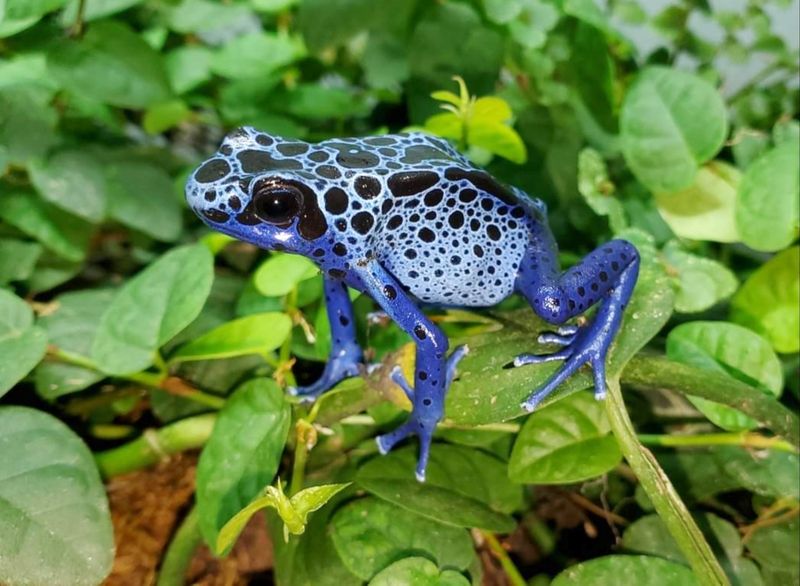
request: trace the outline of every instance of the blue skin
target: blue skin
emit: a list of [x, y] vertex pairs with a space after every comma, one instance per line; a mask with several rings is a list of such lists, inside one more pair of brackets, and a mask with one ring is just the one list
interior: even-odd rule
[[565, 361], [551, 379], [521, 404], [529, 412], [584, 363], [593, 366], [595, 397], [602, 400], [606, 393], [605, 360], [638, 276], [639, 257], [634, 245], [619, 239], [605, 244], [563, 273], [558, 266], [557, 247], [547, 223], [545, 204], [514, 188], [505, 187], [477, 168], [444, 141], [419, 133], [328, 140], [314, 145], [242, 128], [226, 137], [218, 152], [192, 174], [185, 189], [189, 206], [212, 228], [265, 249], [286, 251], [308, 257], [321, 268], [333, 340], [331, 356], [319, 381], [291, 392], [313, 399], [345, 378], [357, 375], [364, 356], [356, 340], [353, 313], [346, 286], [367, 294], [417, 343], [416, 368], [413, 388], [397, 368], [391, 375], [414, 405], [410, 417], [401, 427], [376, 439], [380, 452], [385, 453], [413, 433], [421, 439], [416, 477], [423, 482], [433, 433], [443, 414], [444, 398], [467, 347], [456, 348], [448, 358], [448, 338], [420, 311], [418, 303], [471, 307], [492, 306], [515, 292], [524, 296], [538, 315], [553, 325], [561, 325], [600, 302], [595, 318], [583, 327], [567, 326], [540, 337], [540, 342], [561, 344], [562, 349], [550, 355], [523, 354], [514, 359], [514, 367], [556, 359]]

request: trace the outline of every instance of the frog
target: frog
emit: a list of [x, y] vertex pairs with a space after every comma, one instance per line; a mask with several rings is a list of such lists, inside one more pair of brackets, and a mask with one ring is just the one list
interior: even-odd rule
[[[290, 393], [312, 401], [341, 381], [365, 372], [364, 353], [357, 340], [353, 309], [348, 287], [371, 297], [384, 313], [412, 338], [416, 346], [413, 385], [396, 365], [389, 375], [408, 397], [413, 409], [400, 427], [376, 437], [378, 451], [384, 455], [412, 434], [419, 438], [416, 478], [424, 482], [435, 428], [443, 418], [445, 399], [468, 347], [461, 345], [449, 352], [448, 338], [423, 310], [430, 306], [476, 308], [493, 306], [515, 293], [522, 296], [537, 315], [554, 328], [538, 336], [539, 343], [556, 345], [557, 350], [546, 354], [522, 353], [506, 366], [513, 368], [550, 361], [563, 361], [550, 378], [523, 401], [520, 408], [529, 413], [583, 365], [591, 366], [595, 398], [606, 397], [606, 359], [636, 284], [640, 259], [636, 247], [624, 239], [609, 240], [563, 271], [544, 202], [498, 180], [474, 164], [444, 139], [420, 132], [329, 139], [313, 144], [243, 126], [227, 135], [216, 152], [193, 171], [184, 187], [188, 205], [210, 228], [263, 249], [301, 255], [313, 261], [322, 272], [324, 298], [331, 331], [331, 351], [320, 378], [310, 386], [289, 388]], [[596, 305], [593, 318], [572, 321]]]

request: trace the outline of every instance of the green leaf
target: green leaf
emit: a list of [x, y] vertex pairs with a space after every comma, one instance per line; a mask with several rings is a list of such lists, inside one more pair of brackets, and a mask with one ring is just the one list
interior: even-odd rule
[[739, 187], [736, 208], [736, 219], [738, 230], [744, 243], [757, 250], [768, 251], [780, 250], [791, 244], [797, 237], [800, 230], [800, 176], [798, 172], [800, 157], [800, 141], [790, 140], [768, 151], [757, 158], [747, 169]]
[[58, 82], [74, 93], [87, 99], [125, 108], [144, 108], [151, 104], [164, 101], [170, 97], [170, 87], [160, 56], [136, 33], [120, 21], [109, 20], [94, 23], [81, 40], [65, 40], [55, 44], [48, 54], [48, 69]]
[[39, 258], [42, 252], [42, 246], [36, 243], [13, 239], [4, 238], [0, 238], [0, 285], [10, 282], [24, 280], [30, 277]]
[[375, 498], [369, 497], [351, 502], [338, 510], [333, 517], [331, 524], [333, 542], [344, 564], [355, 574], [364, 580], [368, 580], [409, 551], [424, 553], [442, 567], [454, 568], [462, 571], [467, 569], [475, 557], [470, 536], [466, 530], [440, 524]]
[[425, 586], [469, 586], [469, 581], [461, 574], [452, 570], [444, 570], [440, 572], [439, 568], [431, 561], [423, 557], [410, 557], [395, 562], [377, 575], [369, 582], [369, 586], [395, 586], [402, 585]]
[[65, 425], [48, 414], [25, 407], [7, 406], [0, 408], [0, 453], [13, 456], [0, 459], [0, 549], [0, 582], [7, 584], [57, 584], [67, 586], [101, 583], [110, 571], [114, 556], [114, 541], [106, 494], [91, 453], [85, 444]]
[[41, 201], [34, 193], [24, 192], [16, 192], [4, 196], [3, 205], [0, 209], [0, 218], [41, 242], [44, 246], [64, 259], [71, 261], [80, 261], [85, 258], [93, 228], [84, 221]]
[[[758, 569], [752, 561], [743, 557], [743, 545], [736, 527], [713, 514], [705, 513], [696, 519], [707, 538], [727, 575], [733, 584], [753, 586], [761, 586], [763, 583]], [[656, 514], [640, 517], [626, 529], [623, 536], [623, 544], [626, 549], [638, 553], [661, 557], [677, 563], [687, 564], [686, 560], [661, 519]]]
[[785, 584], [796, 584], [800, 578], [800, 535], [800, 520], [795, 516], [791, 521], [784, 523], [762, 527], [754, 531], [747, 543], [747, 548], [752, 556], [761, 566], [766, 584], [772, 585]]
[[284, 537], [290, 532], [296, 535], [304, 533], [308, 516], [312, 512], [321, 508], [331, 499], [349, 485], [349, 483], [314, 486], [300, 491], [290, 499], [285, 496], [279, 480], [277, 488], [269, 485], [264, 492], [231, 518], [220, 530], [216, 542], [216, 552], [227, 552], [234, 544], [238, 536], [255, 513], [270, 507], [275, 508], [284, 524]]
[[198, 244], [176, 248], [162, 256], [122, 286], [103, 315], [92, 348], [92, 358], [99, 368], [109, 374], [129, 374], [145, 369], [152, 364], [157, 349], [168, 341], [189, 324], [199, 314], [209, 293], [213, 277], [213, 257], [205, 246]]
[[319, 269], [314, 263], [304, 256], [288, 254], [273, 254], [263, 263], [259, 267], [254, 274], [254, 283], [257, 290], [263, 295], [270, 297], [274, 297], [286, 295], [302, 281], [312, 278], [319, 273]]
[[386, 35], [374, 34], [369, 37], [365, 51], [363, 55], [361, 64], [364, 70], [364, 76], [367, 83], [370, 87], [378, 89], [386, 89], [392, 91], [400, 91], [401, 84], [408, 79], [410, 72], [407, 56], [408, 48], [402, 39]]
[[55, 129], [58, 115], [49, 103], [51, 92], [26, 84], [20, 84], [15, 86], [0, 88], [0, 152], [6, 151], [2, 158], [7, 158], [9, 162], [23, 163], [33, 158], [43, 156], [57, 140]]
[[293, 321], [284, 313], [270, 312], [251, 315], [228, 322], [189, 342], [180, 348], [170, 359], [171, 363], [193, 360], [204, 360], [226, 358], [250, 354], [265, 355], [280, 347], [291, 331]]
[[182, 230], [181, 204], [176, 195], [174, 183], [160, 167], [147, 163], [133, 161], [111, 165], [107, 170], [109, 206], [109, 215], [123, 224], [140, 231], [158, 240], [170, 242], [177, 240]]
[[692, 571], [686, 566], [656, 557], [626, 555], [609, 555], [571, 566], [559, 574], [552, 582], [551, 586], [617, 586], [620, 582], [620, 577], [624, 576], [625, 583], [636, 584], [646, 584], [650, 586], [696, 586], [698, 583]]
[[[49, 343], [65, 353], [75, 358], [89, 360], [93, 341], [100, 323], [101, 317], [114, 298], [115, 292], [109, 288], [69, 292], [61, 295], [54, 300], [55, 310], [39, 318], [38, 325], [46, 331]], [[51, 401], [61, 396], [81, 390], [103, 378], [103, 374], [91, 369], [55, 361], [45, 361], [36, 368], [35, 376], [37, 394]]]
[[66, 0], [5, 0], [4, 18], [10, 20], [21, 20], [36, 17], [40, 17], [59, 8], [66, 3]]
[[513, 482], [532, 484], [567, 484], [583, 481], [607, 473], [620, 463], [622, 455], [616, 440], [611, 431], [604, 407], [588, 393], [576, 393], [529, 416], [516, 439], [509, 463], [508, 475]]
[[713, 158], [722, 146], [727, 134], [727, 122], [725, 104], [716, 89], [698, 76], [680, 70], [659, 66], [648, 66], [641, 70], [625, 97], [620, 114], [620, 125], [623, 153], [629, 166], [640, 181], [653, 191], [675, 191], [686, 188], [691, 184], [700, 165]]
[[521, 0], [483, 0], [482, 3], [487, 16], [491, 21], [497, 24], [506, 24], [519, 16], [523, 10], [524, 4]]
[[[83, 19], [87, 22], [108, 16], [126, 10], [145, 1], [143, 0], [84, 0], [83, 15]], [[62, 26], [68, 26], [73, 24], [77, 17], [78, 10], [81, 0], [69, 0], [69, 2], [62, 12], [60, 19]]]
[[663, 255], [673, 274], [677, 274], [679, 285], [675, 300], [675, 310], [684, 313], [693, 313], [703, 311], [710, 308], [719, 302], [731, 296], [736, 290], [738, 286], [738, 281], [734, 273], [722, 264], [706, 257], [695, 255], [681, 249], [677, 241], [670, 241], [663, 249]]
[[287, 102], [284, 107], [288, 113], [301, 118], [312, 120], [324, 120], [332, 118], [346, 118], [354, 116], [364, 115], [369, 112], [370, 106], [350, 89], [341, 87], [330, 87], [317, 84], [304, 83], [298, 85], [285, 95]]
[[527, 159], [527, 150], [521, 138], [513, 128], [502, 123], [473, 119], [469, 125], [468, 136], [470, 146], [484, 149], [492, 153], [503, 157], [517, 164], [523, 164]]
[[503, 533], [512, 531], [516, 523], [512, 517], [493, 510], [482, 502], [441, 487], [423, 484], [411, 479], [386, 479], [359, 472], [356, 478], [357, 483], [369, 492], [382, 499], [412, 512], [447, 525], [469, 528], [473, 527]]
[[93, 156], [77, 150], [61, 150], [43, 161], [36, 161], [29, 165], [31, 179], [40, 196], [45, 200], [73, 214], [91, 222], [96, 223], [103, 219], [106, 206], [105, 179], [101, 165]]
[[260, 32], [236, 37], [211, 56], [210, 65], [212, 71], [220, 76], [233, 79], [253, 78], [267, 76], [274, 71], [289, 64], [303, 56], [303, 46], [294, 39], [284, 34]]
[[252, 17], [250, 10], [245, 4], [233, 4], [221, 3], [214, 0], [182, 0], [173, 4], [167, 11], [167, 19], [169, 27], [176, 32], [185, 34], [194, 33], [210, 34], [226, 31], [226, 39], [232, 32], [243, 30], [242, 24], [247, 23]]
[[172, 89], [177, 94], [181, 95], [194, 89], [211, 79], [210, 65], [212, 52], [203, 46], [186, 45], [188, 46], [179, 46], [165, 55], [165, 65]]
[[741, 174], [737, 169], [721, 162], [713, 162], [704, 166], [696, 173], [690, 186], [679, 191], [670, 193], [656, 192], [655, 199], [661, 216], [675, 234], [684, 238], [722, 242], [734, 242], [740, 239], [735, 219], [736, 191], [739, 185]]
[[[667, 354], [669, 358], [696, 367], [725, 373], [754, 387], [754, 392], [763, 392], [779, 397], [783, 387], [783, 374], [782, 365], [767, 341], [750, 330], [728, 322], [714, 322], [698, 321], [679, 325], [670, 332], [667, 338]], [[690, 401], [716, 425], [730, 431], [741, 431], [758, 427], [756, 422], [739, 411], [712, 401], [690, 396]]]
[[[522, 488], [508, 482], [505, 462], [485, 452], [473, 448], [436, 443], [431, 451], [426, 477], [426, 485], [440, 487], [485, 503], [493, 509], [505, 513], [511, 513], [523, 508]], [[407, 480], [413, 476], [417, 459], [417, 451], [413, 446], [394, 450], [384, 457], [372, 459], [360, 467], [360, 474], [385, 479]]]
[[782, 353], [797, 352], [800, 348], [800, 275], [797, 270], [800, 260], [800, 247], [795, 246], [777, 254], [748, 278], [733, 298], [731, 306], [731, 320], [755, 331], [769, 340], [775, 350]]
[[288, 434], [291, 417], [290, 408], [277, 384], [269, 379], [258, 378], [248, 381], [234, 392], [220, 412], [210, 439], [201, 453], [197, 473], [197, 507], [201, 532], [206, 543], [218, 554], [224, 553], [215, 549], [219, 532], [225, 524], [244, 508], [267, 486], [271, 484], [276, 473]]
[[[0, 354], [3, 358], [0, 362], [0, 398], [4, 394], [29, 372], [41, 360], [45, 353], [47, 341], [46, 333], [40, 328], [33, 325], [33, 312], [25, 302], [6, 290], [0, 288]], [[0, 504], [2, 501], [2, 494], [0, 494]]]
[[151, 105], [145, 112], [143, 120], [143, 126], [146, 131], [151, 134], [159, 134], [175, 126], [188, 119], [191, 115], [191, 111], [184, 101], [177, 99]]
[[605, 162], [599, 152], [590, 148], [585, 148], [580, 153], [578, 159], [578, 190], [595, 213], [601, 216], [607, 216], [612, 233], [617, 233], [627, 227], [628, 223], [623, 206], [620, 200], [614, 196], [614, 185], [610, 180]]

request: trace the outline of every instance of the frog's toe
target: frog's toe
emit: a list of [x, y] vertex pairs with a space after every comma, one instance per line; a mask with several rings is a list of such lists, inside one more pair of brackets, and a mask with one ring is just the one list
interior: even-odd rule
[[375, 438], [378, 449], [381, 454], [384, 455], [391, 451], [395, 445], [410, 435], [414, 432], [414, 423], [410, 418], [409, 420], [391, 432], [378, 436]]

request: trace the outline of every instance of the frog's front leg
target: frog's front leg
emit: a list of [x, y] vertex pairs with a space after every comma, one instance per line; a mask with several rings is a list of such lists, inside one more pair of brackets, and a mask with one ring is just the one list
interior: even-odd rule
[[414, 387], [409, 384], [397, 368], [391, 375], [412, 401], [413, 408], [408, 420], [394, 431], [376, 438], [379, 451], [384, 454], [388, 452], [399, 442], [411, 434], [416, 434], [421, 441], [416, 476], [419, 481], [424, 481], [432, 438], [436, 426], [443, 416], [445, 395], [454, 376], [457, 363], [466, 354], [467, 348], [463, 346], [458, 348], [447, 359], [448, 340], [442, 331], [429, 320], [409, 297], [394, 277], [383, 268], [377, 261], [373, 260], [362, 268], [361, 279], [364, 289], [398, 325], [412, 337], [416, 344], [416, 363]]
[[299, 396], [312, 400], [331, 388], [342, 380], [359, 374], [359, 367], [363, 360], [363, 353], [357, 341], [352, 305], [345, 285], [341, 280], [325, 275], [324, 280], [324, 292], [328, 317], [331, 329], [332, 346], [328, 361], [321, 377], [310, 386], [288, 388], [291, 394]]
[[549, 355], [524, 354], [515, 358], [513, 365], [517, 366], [554, 360], [565, 360], [564, 364], [542, 387], [530, 395], [522, 405], [525, 410], [531, 411], [564, 381], [584, 364], [590, 364], [593, 368], [595, 396], [599, 399], [605, 398], [606, 389], [605, 367], [608, 350], [621, 324], [624, 310], [631, 296], [638, 276], [639, 256], [635, 247], [625, 240], [614, 240], [587, 255], [583, 260], [563, 273], [558, 275], [555, 247], [541, 241], [528, 252], [521, 265], [516, 287], [528, 300], [536, 313], [550, 323], [561, 324], [599, 302], [600, 306], [591, 322], [578, 328], [561, 328], [557, 334], [542, 334], [539, 342], [560, 344], [562, 348]]

